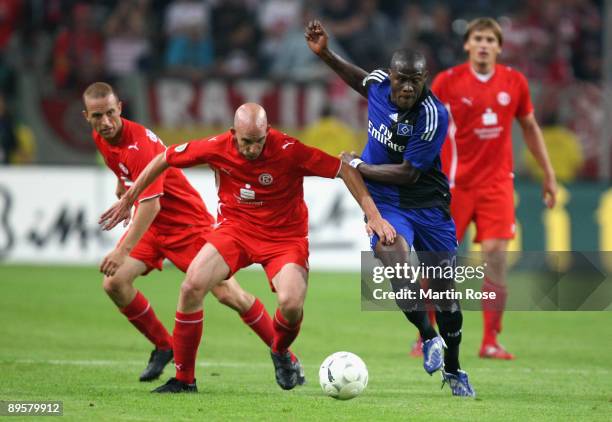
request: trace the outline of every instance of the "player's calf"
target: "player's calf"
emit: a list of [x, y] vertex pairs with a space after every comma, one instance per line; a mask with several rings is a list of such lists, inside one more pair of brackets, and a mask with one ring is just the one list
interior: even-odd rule
[[236, 280], [232, 276], [230, 279], [222, 281], [222, 282], [214, 287], [211, 291], [218, 301], [220, 303], [236, 311], [242, 315], [249, 311], [253, 305], [256, 299], [253, 295], [243, 290]]
[[104, 276], [102, 287], [111, 300], [120, 308], [122, 308], [128, 305], [134, 297], [135, 291], [131, 280], [126, 279], [120, 276], [114, 275], [116, 276]]

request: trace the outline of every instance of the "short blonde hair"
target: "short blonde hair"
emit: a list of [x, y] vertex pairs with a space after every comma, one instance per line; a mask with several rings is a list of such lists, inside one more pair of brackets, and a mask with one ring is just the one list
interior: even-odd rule
[[489, 30], [493, 32], [497, 39], [500, 46], [503, 44], [503, 40], [502, 29], [498, 22], [494, 19], [490, 17], [481, 17], [473, 20], [468, 23], [464, 37], [464, 42], [467, 42], [470, 36], [474, 31]]
[[84, 102], [86, 97], [91, 98], [104, 98], [110, 95], [114, 95], [118, 100], [118, 98], [110, 84], [103, 82], [95, 82], [88, 86], [85, 90], [83, 94], [83, 100]]

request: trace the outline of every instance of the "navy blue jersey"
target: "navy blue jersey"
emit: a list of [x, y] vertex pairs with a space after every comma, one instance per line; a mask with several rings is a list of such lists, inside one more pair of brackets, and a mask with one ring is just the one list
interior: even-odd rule
[[366, 185], [376, 203], [383, 203], [404, 208], [424, 208], [441, 206], [448, 209], [450, 201], [449, 185], [446, 177], [441, 170], [440, 152], [446, 136], [448, 125], [448, 113], [443, 104], [426, 88], [410, 110], [400, 111], [390, 100], [391, 89], [389, 77], [384, 71], [376, 70], [368, 75], [363, 82], [368, 91], [368, 140], [361, 157], [368, 164], [378, 165], [383, 164], [399, 164], [406, 160], [422, 172], [415, 184], [403, 186], [366, 180]]

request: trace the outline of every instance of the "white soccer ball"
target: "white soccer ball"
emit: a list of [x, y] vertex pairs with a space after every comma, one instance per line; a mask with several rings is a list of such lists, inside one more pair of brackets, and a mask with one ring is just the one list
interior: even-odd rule
[[363, 360], [353, 353], [341, 351], [343, 352], [337, 352], [327, 357], [323, 362], [320, 368], [319, 375], [320, 384], [325, 394], [334, 398], [342, 400], [347, 400], [356, 397], [364, 391], [368, 382], [368, 370]]

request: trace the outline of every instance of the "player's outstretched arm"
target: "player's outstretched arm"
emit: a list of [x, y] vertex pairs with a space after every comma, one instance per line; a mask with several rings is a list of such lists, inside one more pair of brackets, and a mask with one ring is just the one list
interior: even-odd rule
[[341, 157], [343, 162], [357, 169], [363, 178], [378, 182], [402, 186], [414, 184], [419, 178], [421, 171], [411, 165], [409, 161], [405, 160], [400, 164], [387, 164], [373, 165], [365, 163], [357, 156], [355, 152], [349, 153], [342, 152]]
[[367, 99], [367, 87], [363, 86], [362, 82], [368, 74], [365, 70], [347, 61], [328, 48], [328, 42], [329, 37], [322, 24], [319, 20], [313, 20], [308, 23], [305, 30], [305, 38], [310, 49], [320, 58], [354, 90]]
[[122, 221], [126, 220], [130, 215], [133, 204], [144, 190], [164, 171], [169, 167], [165, 157], [165, 152], [155, 157], [145, 168], [138, 177], [133, 185], [122, 197], [122, 198], [100, 216], [99, 222], [103, 230], [109, 230], [113, 228]]
[[338, 176], [343, 179], [345, 184], [364, 212], [368, 221], [368, 225], [379, 237], [384, 244], [392, 244], [395, 240], [396, 232], [392, 225], [383, 219], [366, 187], [360, 174], [354, 168], [343, 162], [340, 169]]
[[525, 142], [529, 150], [533, 155], [544, 173], [544, 178], [542, 190], [542, 194], [545, 205], [549, 208], [554, 207], [556, 201], [557, 187], [555, 172], [550, 162], [543, 136], [540, 128], [533, 113], [531, 113], [524, 117], [518, 118], [523, 134]]

